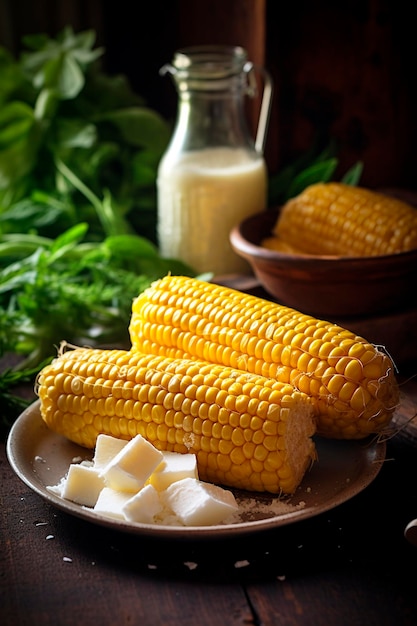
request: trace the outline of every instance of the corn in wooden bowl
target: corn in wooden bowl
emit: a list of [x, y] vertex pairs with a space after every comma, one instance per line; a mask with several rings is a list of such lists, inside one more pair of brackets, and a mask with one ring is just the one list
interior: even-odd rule
[[325, 317], [371, 317], [415, 308], [417, 301], [415, 282], [417, 275], [417, 209], [405, 202], [364, 189], [335, 183], [324, 183], [310, 186], [301, 194], [278, 209], [270, 209], [246, 219], [231, 231], [230, 240], [234, 251], [247, 260], [264, 289], [279, 302], [313, 315]]

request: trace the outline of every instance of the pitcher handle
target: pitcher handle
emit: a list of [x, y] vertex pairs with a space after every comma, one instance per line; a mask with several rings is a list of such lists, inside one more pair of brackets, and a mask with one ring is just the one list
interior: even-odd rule
[[258, 153], [263, 154], [265, 146], [267, 131], [269, 123], [272, 102], [273, 88], [273, 83], [270, 74], [261, 66], [255, 65], [251, 62], [247, 62], [244, 67], [244, 70], [248, 76], [248, 88], [247, 92], [250, 97], [254, 97], [257, 93], [257, 86], [256, 79], [254, 75], [255, 70], [263, 76], [263, 90], [262, 99], [258, 123], [255, 141], [255, 148]]

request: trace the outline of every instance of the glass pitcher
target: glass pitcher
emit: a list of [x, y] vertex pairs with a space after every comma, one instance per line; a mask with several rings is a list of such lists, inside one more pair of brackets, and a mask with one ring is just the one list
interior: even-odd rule
[[161, 253], [164, 257], [181, 259], [199, 273], [211, 272], [215, 275], [249, 272], [249, 265], [232, 250], [229, 238], [231, 229], [243, 219], [267, 208], [267, 170], [263, 154], [272, 94], [272, 84], [268, 73], [262, 69], [264, 88], [256, 138], [252, 139], [245, 117], [245, 96], [256, 96], [257, 86], [254, 65], [248, 61], [246, 51], [241, 47], [207, 46], [187, 48], [177, 51], [172, 62], [160, 68], [161, 74], [171, 73], [178, 93], [178, 108], [176, 124], [170, 143], [160, 162], [157, 179], [157, 218], [158, 240]]

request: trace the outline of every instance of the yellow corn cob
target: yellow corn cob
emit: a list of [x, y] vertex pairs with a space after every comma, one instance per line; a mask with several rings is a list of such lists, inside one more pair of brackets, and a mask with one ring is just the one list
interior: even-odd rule
[[268, 377], [290, 384], [312, 397], [320, 434], [333, 438], [358, 439], [381, 431], [389, 422], [400, 397], [391, 359], [364, 339], [336, 325], [320, 320], [283, 306], [221, 286], [186, 277], [168, 276], [156, 282], [134, 300], [129, 330], [133, 350], [179, 358], [204, 359]]
[[37, 390], [40, 400], [42, 418], [52, 430], [85, 447], [93, 448], [99, 432], [128, 440], [139, 433], [160, 450], [196, 454], [199, 476], [204, 480], [242, 489], [280, 493], [293, 493], [316, 454], [312, 437], [316, 429], [310, 399], [288, 385], [230, 368], [209, 363], [145, 355], [131, 351], [76, 348], [62, 353], [39, 373]]
[[277, 236], [272, 236], [266, 238], [262, 240], [261, 245], [265, 248], [278, 252], [285, 254], [300, 255], [306, 254], [301, 251], [293, 246], [289, 244]]
[[397, 253], [417, 248], [417, 209], [402, 201], [370, 190], [338, 183], [320, 183], [309, 186], [299, 195], [289, 200], [283, 207], [273, 230], [273, 234], [286, 244], [309, 254], [347, 256], [371, 256]]

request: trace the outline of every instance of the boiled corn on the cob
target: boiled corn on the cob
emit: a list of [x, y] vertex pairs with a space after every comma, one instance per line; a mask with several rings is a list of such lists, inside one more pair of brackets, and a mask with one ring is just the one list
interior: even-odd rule
[[37, 389], [43, 421], [54, 431], [83, 446], [93, 448], [100, 433], [129, 440], [139, 433], [160, 450], [196, 454], [199, 475], [202, 480], [242, 489], [288, 494], [294, 492], [315, 455], [315, 447], [311, 437], [316, 429], [310, 399], [290, 385], [227, 367], [204, 362], [175, 359], [120, 350], [78, 349], [62, 351], [60, 355], [40, 372]]
[[[372, 256], [398, 253], [417, 248], [417, 209], [405, 202], [361, 187], [355, 187], [340, 183], [318, 183], [307, 187], [302, 193], [288, 201], [283, 207], [272, 232], [278, 239], [281, 251], [287, 245], [307, 254], [346, 256]], [[269, 241], [268, 247], [273, 247]]]
[[191, 278], [176, 276], [168, 276], [157, 281], [134, 300], [129, 331], [133, 349], [146, 353], [164, 355], [174, 358], [201, 359], [222, 364], [291, 384], [312, 398], [320, 434], [333, 438], [358, 439], [383, 430], [389, 422], [400, 397], [391, 359], [364, 339], [336, 325], [320, 320], [283, 306], [221, 286]]
[[285, 254], [298, 255], [304, 255], [308, 254], [296, 248], [277, 236], [271, 236], [262, 240], [262, 247], [272, 250], [276, 252], [280, 252]]

